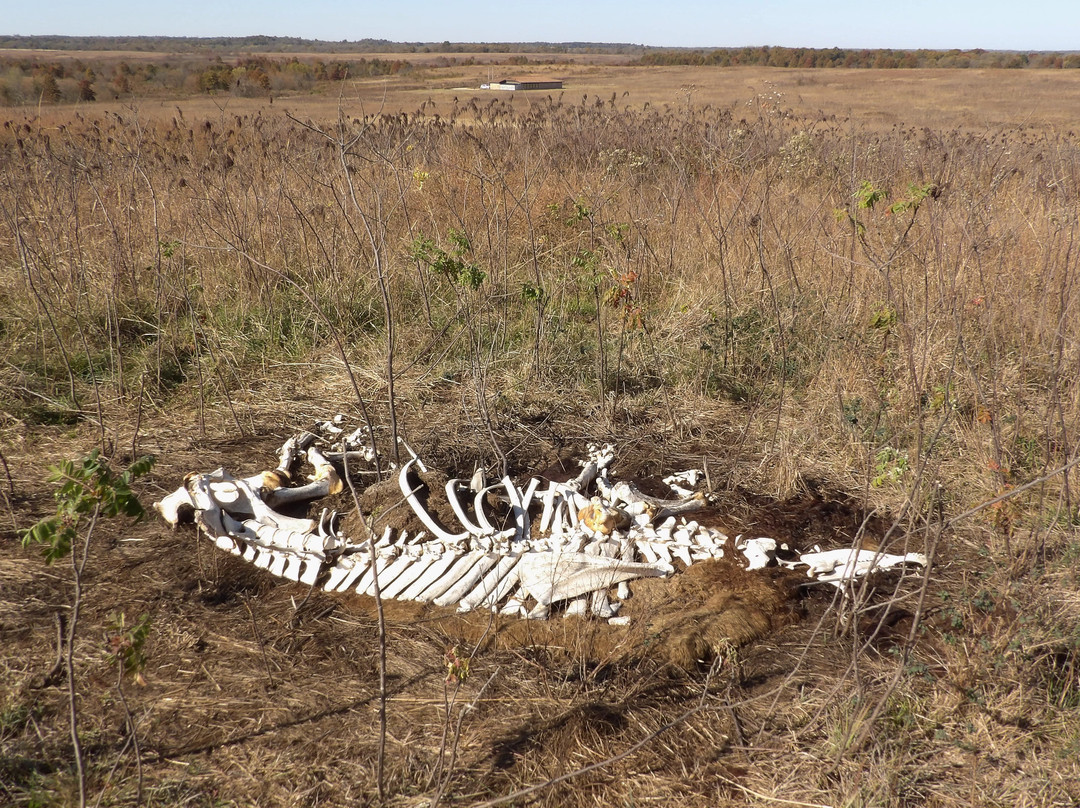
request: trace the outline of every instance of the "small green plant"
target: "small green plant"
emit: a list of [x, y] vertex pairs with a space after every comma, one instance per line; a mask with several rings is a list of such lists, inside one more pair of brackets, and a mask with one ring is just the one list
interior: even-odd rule
[[427, 265], [432, 271], [443, 275], [457, 285], [466, 287], [476, 292], [487, 278], [486, 272], [472, 262], [465, 260], [465, 256], [472, 250], [470, 241], [462, 232], [451, 229], [448, 234], [448, 239], [452, 245], [450, 251], [440, 248], [433, 239], [423, 236], [416, 237], [410, 246], [410, 255], [416, 260]]
[[111, 663], [117, 666], [120, 678], [132, 677], [139, 686], [145, 684], [143, 673], [148, 660], [144, 648], [150, 632], [150, 616], [145, 613], [140, 615], [138, 619], [129, 624], [123, 611], [111, 615], [107, 638], [107, 655]]
[[538, 303], [544, 300], [545, 294], [543, 287], [534, 283], [526, 282], [522, 284], [521, 295], [523, 301], [527, 303]]
[[147, 663], [145, 645], [150, 632], [150, 616], [145, 613], [129, 625], [124, 612], [116, 612], [111, 615], [107, 636], [107, 656], [110, 662], [115, 665], [117, 673], [115, 688], [119, 701], [123, 708], [133, 750], [137, 773], [137, 805], [142, 803], [143, 781], [142, 757], [138, 738], [137, 725], [124, 690], [124, 680], [130, 676], [140, 687], [146, 684], [143, 672]]
[[883, 303], [874, 310], [872, 315], [870, 324], [873, 329], [887, 335], [895, 326], [898, 320], [898, 315], [894, 306], [889, 303]]
[[858, 208], [863, 209], [873, 210], [878, 203], [884, 201], [888, 196], [888, 191], [877, 188], [869, 181], [864, 181], [856, 193], [855, 197]]
[[907, 196], [889, 206], [888, 213], [895, 215], [910, 211], [914, 214], [925, 199], [930, 198], [938, 198], [941, 189], [933, 182], [922, 184], [911, 183], [908, 188]]
[[119, 475], [114, 474], [96, 449], [79, 461], [66, 460], [50, 469], [49, 481], [60, 485], [54, 495], [57, 501], [56, 515], [41, 520], [29, 529], [19, 531], [23, 546], [41, 545], [46, 563], [50, 564], [70, 554], [82, 520], [89, 517], [92, 524], [100, 517], [110, 518], [122, 515], [139, 520], [145, 515], [144, 508], [131, 490], [130, 485], [134, 479], [149, 472], [155, 462], [153, 457], [145, 456], [137, 460]]
[[468, 679], [470, 672], [470, 659], [461, 657], [456, 645], [447, 650], [444, 656], [447, 669], [447, 674], [446, 679], [447, 683], [455, 682], [463, 683]]
[[905, 452], [888, 447], [884, 447], [875, 454], [875, 475], [871, 482], [873, 487], [877, 488], [900, 481], [909, 469], [909, 461]]
[[573, 212], [569, 217], [565, 219], [564, 223], [567, 227], [571, 227], [580, 222], [592, 218], [593, 211], [583, 199], [578, 199], [573, 204]]
[[[39, 521], [30, 528], [19, 531], [23, 546], [41, 545], [46, 565], [67, 557], [72, 557], [74, 588], [65, 641], [64, 663], [68, 688], [69, 717], [78, 784], [80, 808], [86, 804], [86, 781], [78, 728], [77, 693], [74, 671], [73, 651], [82, 599], [82, 579], [92, 537], [99, 519], [126, 516], [138, 520], [144, 516], [145, 510], [130, 487], [133, 481], [151, 470], [155, 459], [150, 456], [141, 457], [119, 474], [113, 472], [107, 460], [96, 449], [78, 461], [66, 460], [51, 468], [49, 481], [59, 484], [54, 495], [57, 502], [56, 513]], [[148, 621], [130, 640], [128, 657], [132, 665], [141, 661], [141, 650], [148, 627]], [[81, 537], [81, 549], [76, 549], [76, 540]], [[125, 670], [121, 667], [120, 678]]]

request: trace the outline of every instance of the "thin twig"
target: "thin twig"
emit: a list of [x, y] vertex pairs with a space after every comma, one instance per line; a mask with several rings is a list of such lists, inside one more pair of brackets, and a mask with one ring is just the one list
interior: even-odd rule
[[244, 603], [249, 613], [252, 622], [254, 635], [259, 645], [268, 679], [270, 688], [275, 687], [275, 684], [265, 648], [258, 629], [257, 622], [255, 618], [249, 602], [245, 598]]

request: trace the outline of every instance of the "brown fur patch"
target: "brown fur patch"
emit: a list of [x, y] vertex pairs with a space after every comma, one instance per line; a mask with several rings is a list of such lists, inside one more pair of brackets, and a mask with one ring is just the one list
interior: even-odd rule
[[631, 601], [628, 613], [646, 623], [646, 630], [651, 639], [650, 652], [677, 666], [688, 669], [707, 664], [730, 649], [756, 640], [798, 619], [797, 584], [802, 578], [785, 570], [773, 568], [748, 572], [732, 561], [725, 559], [694, 564], [683, 573], [668, 581], [640, 581], [634, 591], [639, 597]]
[[[552, 617], [545, 621], [530, 621], [479, 611], [460, 614], [451, 609], [413, 602], [384, 601], [384, 614], [391, 623], [427, 624], [445, 635], [448, 646], [460, 641], [485, 650], [528, 648], [543, 648], [555, 657], [599, 662], [640, 658], [649, 655], [689, 670], [707, 663], [732, 648], [748, 644], [798, 620], [797, 585], [803, 578], [780, 568], [746, 571], [730, 560], [700, 562], [669, 579], [642, 579], [631, 583], [632, 597], [624, 604], [622, 613], [632, 618], [628, 627], [612, 626], [594, 619]], [[369, 596], [351, 597], [352, 609], [374, 615], [374, 601]]]

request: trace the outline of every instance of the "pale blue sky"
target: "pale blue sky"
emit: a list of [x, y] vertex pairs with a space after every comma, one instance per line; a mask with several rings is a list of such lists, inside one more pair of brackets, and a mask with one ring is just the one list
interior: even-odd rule
[[189, 0], [183, 3], [112, 0], [45, 0], [1, 0], [0, 34], [231, 36], [261, 34], [331, 40], [372, 38], [416, 42], [484, 42], [568, 41], [625, 42], [655, 46], [720, 46], [773, 45], [813, 47], [1058, 50], [1080, 50], [1080, 0], [740, 0], [671, 0], [647, 3], [612, 0], [547, 0], [543, 3], [501, 2], [494, 0], [380, 0], [303, 0], [283, 3], [264, 0]]

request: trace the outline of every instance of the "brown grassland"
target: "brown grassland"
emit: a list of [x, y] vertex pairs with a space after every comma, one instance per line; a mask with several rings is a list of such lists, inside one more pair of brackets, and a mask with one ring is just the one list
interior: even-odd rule
[[[165, 97], [0, 111], [0, 803], [33, 807], [88, 803], [105, 806], [525, 805], [1070, 806], [1080, 803], [1080, 533], [1080, 78], [1072, 71], [707, 69], [596, 64], [499, 66], [504, 75], [551, 74], [567, 81], [563, 93], [480, 93], [491, 66], [452, 67], [342, 84], [311, 95]], [[434, 468], [467, 476], [481, 462], [523, 477], [578, 455], [589, 439], [619, 444], [618, 472], [645, 480], [704, 463], [716, 502], [712, 517], [734, 534], [770, 535], [804, 549], [861, 543], [930, 555], [930, 569], [861, 585], [841, 600], [829, 586], [797, 586], [780, 572], [708, 566], [635, 588], [629, 628], [560, 617], [539, 625], [386, 603], [383, 619], [368, 598], [308, 591], [219, 552], [190, 528], [171, 531], [157, 518], [84, 521], [72, 555], [49, 565], [18, 534], [56, 509], [48, 466], [98, 449], [119, 469], [145, 453], [158, 462], [132, 485], [145, 504], [176, 488], [187, 471], [259, 471], [285, 437], [330, 414], [365, 412], [382, 430], [393, 424]], [[140, 676], [123, 677], [115, 661], [118, 616], [150, 616]]]

